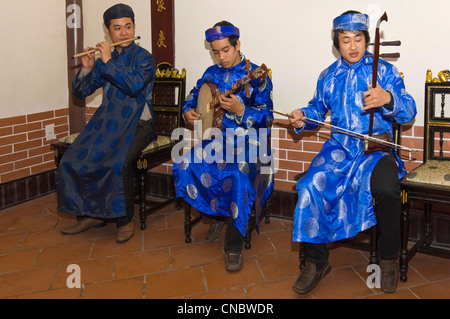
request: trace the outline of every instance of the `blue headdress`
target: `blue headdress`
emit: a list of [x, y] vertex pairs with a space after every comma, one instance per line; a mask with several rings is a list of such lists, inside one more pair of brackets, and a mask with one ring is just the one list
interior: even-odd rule
[[336, 17], [333, 21], [333, 31], [340, 30], [352, 31], [359, 30], [363, 31], [368, 30], [370, 23], [369, 16], [365, 14], [359, 13], [350, 13], [346, 14]]
[[233, 26], [217, 26], [206, 30], [205, 34], [207, 42], [213, 42], [213, 41], [225, 38], [232, 36], [237, 36], [239, 39], [240, 33], [240, 32], [238, 28]]

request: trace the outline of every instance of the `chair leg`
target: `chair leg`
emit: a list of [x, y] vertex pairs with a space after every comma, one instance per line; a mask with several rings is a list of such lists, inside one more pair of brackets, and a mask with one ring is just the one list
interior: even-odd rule
[[265, 224], [270, 224], [270, 220], [271, 206], [271, 199], [272, 193], [266, 201], [264, 207], [265, 207], [264, 212], [265, 210]]
[[180, 204], [180, 208], [181, 210], [181, 206], [184, 202], [185, 219], [184, 224], [185, 238], [185, 242], [187, 243], [191, 243], [192, 241], [191, 237], [192, 231], [192, 226], [193, 226], [202, 219], [202, 214], [192, 219], [191, 216], [191, 205], [181, 198], [180, 198], [178, 199], [177, 200], [177, 204]]
[[248, 229], [245, 237], [244, 238], [245, 245], [244, 246], [246, 250], [247, 248], [247, 250], [251, 248], [251, 231], [252, 230]]
[[378, 264], [379, 260], [378, 255], [378, 229], [377, 225], [374, 225], [371, 230], [370, 243], [370, 251], [369, 264]]
[[304, 243], [300, 243], [299, 248], [299, 259], [300, 263], [299, 267], [301, 271], [305, 266], [306, 258], [306, 248]]
[[245, 249], [250, 249], [251, 247], [251, 235], [253, 231], [256, 227], [256, 215], [252, 206], [252, 212], [249, 218], [249, 222], [248, 223], [246, 236], [244, 238], [245, 246], [244, 244]]
[[[401, 231], [400, 264], [400, 279], [403, 283], [407, 281], [408, 261], [408, 251], [407, 249], [409, 233], [409, 216], [410, 202], [406, 200], [402, 203], [401, 218]], [[404, 193], [404, 197], [406, 197], [405, 195]]]
[[424, 211], [425, 215], [424, 224], [423, 229], [424, 227], [424, 241], [425, 247], [429, 248], [429, 247], [432, 242], [432, 231], [431, 214], [431, 210], [432, 204], [430, 203], [425, 203], [424, 206]]
[[191, 207], [188, 203], [184, 202], [185, 210], [185, 220], [184, 224], [185, 236], [185, 242], [187, 243], [191, 243], [191, 231], [192, 227], [191, 222], [191, 214], [190, 216], [191, 211]]
[[138, 169], [140, 180], [140, 206], [139, 210], [140, 216], [141, 230], [145, 230], [146, 228], [146, 177], [147, 169], [142, 167], [142, 163], [139, 163], [140, 159], [138, 161]]

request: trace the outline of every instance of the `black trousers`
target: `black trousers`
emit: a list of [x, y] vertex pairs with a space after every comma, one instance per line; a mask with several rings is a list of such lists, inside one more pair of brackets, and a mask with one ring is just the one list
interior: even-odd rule
[[[122, 169], [123, 176], [124, 198], [125, 202], [126, 216], [117, 219], [116, 223], [118, 227], [126, 225], [134, 218], [134, 172], [133, 167], [135, 163], [137, 156], [149, 145], [156, 135], [155, 126], [153, 120], [151, 119], [147, 121], [139, 120], [134, 137], [131, 143], [127, 154], [124, 160], [123, 171]], [[77, 220], [82, 220], [86, 216], [77, 216]]]
[[[391, 260], [396, 258], [399, 252], [400, 240], [401, 189], [399, 184], [398, 173], [398, 169], [395, 158], [390, 154], [381, 158], [373, 170], [371, 180], [371, 191], [375, 201], [378, 228], [380, 236], [378, 246], [379, 257], [384, 260]], [[305, 243], [306, 260], [313, 263], [319, 268], [328, 261], [329, 252], [327, 244], [317, 244]]]
[[123, 170], [123, 181], [126, 216], [117, 219], [117, 226], [122, 226], [128, 224], [133, 219], [134, 215], [134, 166], [138, 156], [152, 141], [156, 135], [154, 121], [151, 119], [147, 121], [140, 120], [137, 126], [135, 134], [124, 161]]
[[238, 252], [242, 250], [244, 239], [240, 232], [233, 224], [233, 219], [234, 218], [230, 217], [226, 219], [228, 220], [227, 221], [225, 238], [225, 242], [224, 247], [225, 251], [229, 251]]

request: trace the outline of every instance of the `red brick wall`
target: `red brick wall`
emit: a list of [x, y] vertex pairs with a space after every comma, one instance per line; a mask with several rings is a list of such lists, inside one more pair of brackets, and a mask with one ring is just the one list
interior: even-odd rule
[[58, 139], [68, 134], [68, 109], [59, 109], [61, 110], [47, 111], [45, 112], [0, 119], [0, 183], [6, 182], [35, 174], [55, 168], [53, 150], [50, 145], [51, 141], [45, 140], [45, 126], [51, 124], [55, 124], [55, 133]]
[[[51, 123], [55, 124], [55, 132], [58, 138], [68, 135], [68, 108], [40, 113], [0, 119], [0, 183], [2, 183], [31, 175], [47, 170], [55, 168], [53, 150], [50, 145], [51, 141], [45, 141], [45, 126]], [[320, 150], [323, 144], [330, 136], [330, 130], [322, 128], [318, 130], [296, 134], [286, 120], [276, 119], [272, 131], [272, 148], [276, 149], [277, 171], [275, 175], [275, 189], [290, 191], [295, 191], [294, 176], [308, 169], [312, 160]], [[402, 138], [402, 145], [412, 148], [423, 150], [423, 127], [419, 126], [403, 127]], [[408, 171], [416, 167], [422, 162], [424, 152], [420, 151], [412, 155], [403, 152], [402, 156]], [[172, 174], [172, 161], [162, 164], [151, 170], [155, 171]], [[97, 108], [87, 107], [86, 111], [88, 121]]]

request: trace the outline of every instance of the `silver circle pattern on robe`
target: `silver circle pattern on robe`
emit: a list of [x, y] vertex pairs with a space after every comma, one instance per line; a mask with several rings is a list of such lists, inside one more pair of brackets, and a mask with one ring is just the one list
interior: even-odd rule
[[238, 166], [240, 171], [241, 171], [242, 174], [247, 175], [249, 172], [249, 164], [247, 162], [243, 161], [241, 162], [240, 162]]
[[228, 178], [224, 180], [222, 188], [224, 192], [229, 192], [231, 189], [233, 184], [231, 178]]
[[223, 171], [225, 168], [227, 164], [222, 158], [217, 164], [217, 168], [221, 171]]
[[315, 238], [319, 232], [319, 226], [318, 222], [315, 218], [311, 217], [306, 221], [305, 226], [305, 231], [310, 238]]
[[210, 187], [212, 183], [212, 179], [209, 173], [203, 173], [201, 176], [201, 182], [202, 184], [205, 188], [209, 188]]
[[342, 162], [345, 158], [346, 157], [345, 153], [341, 150], [333, 150], [331, 153], [331, 158], [332, 156], [333, 160], [339, 163]]
[[217, 211], [219, 204], [219, 200], [216, 198], [215, 198], [211, 200], [210, 204], [211, 210], [213, 210], [215, 212]]
[[322, 192], [325, 188], [327, 179], [325, 173], [321, 172], [319, 172], [315, 174], [313, 178], [313, 184], [316, 188], [318, 191]]
[[233, 201], [230, 206], [230, 210], [232, 214], [234, 220], [235, 219], [238, 217], [239, 211], [237, 204]]
[[298, 204], [299, 208], [303, 208], [301, 209], [308, 207], [311, 201], [311, 199], [309, 191], [307, 189], [303, 188], [304, 189], [301, 189], [299, 196]]
[[192, 184], [188, 184], [187, 186], [187, 190], [188, 194], [191, 198], [195, 200], [196, 199], [198, 195], [198, 191], [196, 187]]

